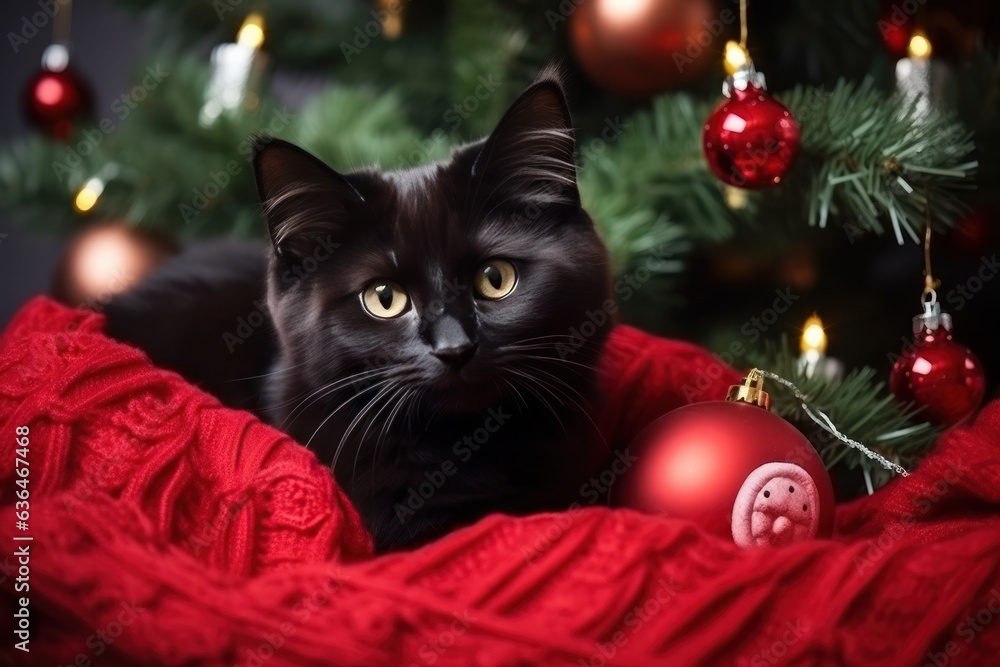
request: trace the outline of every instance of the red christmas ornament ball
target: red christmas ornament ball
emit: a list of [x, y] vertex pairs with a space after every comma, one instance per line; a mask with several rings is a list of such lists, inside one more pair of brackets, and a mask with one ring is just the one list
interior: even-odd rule
[[982, 402], [985, 392], [985, 375], [982, 365], [969, 348], [954, 340], [950, 315], [941, 312], [939, 303], [926, 305], [925, 314], [914, 317], [914, 343], [906, 347], [895, 361], [890, 374], [890, 390], [899, 401], [914, 404], [923, 410], [917, 415], [941, 426], [950, 427], [964, 423], [975, 414]]
[[732, 88], [732, 96], [716, 108], [705, 123], [702, 137], [704, 154], [711, 169], [718, 178], [732, 186], [749, 189], [765, 187], [778, 184], [786, 174], [797, 156], [800, 145], [800, 131], [797, 123], [788, 109], [761, 88], [749, 83], [744, 90]]
[[62, 140], [68, 139], [72, 134], [79, 119], [89, 114], [92, 109], [91, 94], [85, 82], [70, 67], [59, 71], [41, 70], [30, 78], [26, 87], [24, 97], [24, 104], [27, 117], [39, 129], [53, 137]]
[[794, 426], [761, 406], [738, 401], [713, 401], [688, 405], [673, 411], [654, 422], [638, 436], [629, 451], [638, 459], [615, 486], [613, 492], [618, 504], [651, 514], [690, 519], [712, 534], [732, 539], [741, 546], [781, 545], [832, 534], [835, 505], [832, 482], [815, 448]]
[[697, 80], [715, 61], [717, 51], [712, 44], [724, 28], [710, 0], [590, 0], [574, 7], [569, 21], [569, 34], [574, 55], [589, 78], [604, 89], [627, 97], [641, 98]]

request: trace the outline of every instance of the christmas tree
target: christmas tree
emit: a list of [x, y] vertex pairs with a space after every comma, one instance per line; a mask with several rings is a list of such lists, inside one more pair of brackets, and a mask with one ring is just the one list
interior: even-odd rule
[[[155, 28], [147, 61], [136, 67], [135, 85], [102, 115], [87, 107], [86, 85], [58, 47], [30, 84], [38, 134], [9, 144], [0, 153], [0, 203], [28, 227], [70, 233], [103, 221], [121, 222], [173, 244], [220, 236], [264, 236], [249, 163], [251, 135], [263, 132], [294, 141], [339, 169], [410, 166], [445, 157], [452, 146], [486, 134], [515, 95], [550, 61], [565, 70], [577, 130], [580, 191], [613, 256], [623, 321], [657, 332], [700, 342], [736, 368], [755, 364], [789, 379], [847, 435], [907, 468], [916, 463], [945, 423], [928, 418], [935, 406], [893, 399], [885, 383], [919, 309], [922, 287], [955, 313], [958, 337], [975, 349], [993, 379], [1000, 367], [986, 328], [999, 290], [989, 282], [1000, 200], [995, 146], [1000, 128], [995, 10], [973, 3], [786, 0], [778, 3], [695, 0], [428, 0], [242, 2], [238, 0], [120, 0], [121, 10], [146, 14]], [[850, 490], [873, 489], [889, 479], [889, 472], [817, 427], [789, 392], [780, 412], [800, 425]], [[727, 75], [732, 96], [726, 103], [780, 116], [787, 135], [772, 133], [764, 147], [725, 144], [734, 129], [717, 108]], [[940, 285], [921, 274], [929, 229]], [[46, 106], [47, 83], [55, 78], [63, 96]], [[832, 326], [804, 322], [815, 310]]]

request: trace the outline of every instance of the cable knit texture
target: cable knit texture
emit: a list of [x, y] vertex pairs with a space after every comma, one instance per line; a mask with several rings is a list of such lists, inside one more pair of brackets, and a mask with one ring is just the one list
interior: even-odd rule
[[[653, 665], [995, 665], [1000, 634], [1000, 403], [988, 404], [974, 425], [949, 432], [913, 475], [838, 510], [836, 537], [777, 549], [741, 549], [688, 523], [595, 506], [582, 494], [579, 509], [520, 518], [494, 515], [414, 552], [372, 557], [372, 543], [347, 499], [311, 453], [248, 414], [227, 409], [174, 374], [154, 368], [142, 353], [104, 337], [101, 317], [37, 299], [23, 309], [0, 339], [0, 428], [4, 550], [2, 614], [10, 620], [18, 596], [30, 597], [31, 654], [16, 652], [7, 633], [0, 658], [17, 665]], [[737, 374], [694, 346], [656, 338], [619, 326], [608, 343], [603, 377], [610, 398], [598, 422], [605, 440], [621, 447], [657, 416], [689, 401], [718, 399]], [[15, 532], [15, 426], [30, 426], [30, 592], [14, 592], [17, 565], [10, 539]]]

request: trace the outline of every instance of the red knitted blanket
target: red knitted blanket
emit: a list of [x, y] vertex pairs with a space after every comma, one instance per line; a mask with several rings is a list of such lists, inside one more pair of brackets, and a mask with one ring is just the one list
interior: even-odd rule
[[[4, 631], [0, 658], [17, 665], [594, 665], [706, 664], [764, 666], [781, 664], [954, 665], [996, 664], [1000, 639], [1000, 403], [988, 404], [974, 425], [949, 432], [915, 473], [860, 501], [838, 508], [836, 538], [775, 549], [743, 550], [688, 523], [598, 507], [582, 496], [580, 510], [520, 518], [494, 515], [414, 552], [375, 557], [355, 511], [311, 453], [246, 413], [229, 410], [172, 374], [153, 367], [141, 353], [102, 336], [102, 318], [39, 299], [26, 306], [0, 339], [0, 442], [2, 446], [2, 611], [5, 624], [28, 628], [24, 636]], [[626, 443], [651, 419], [690, 400], [717, 399], [737, 376], [702, 350], [621, 327], [612, 335], [604, 362], [611, 401], [598, 423], [609, 442]], [[28, 478], [14, 472], [16, 457], [27, 462]], [[26, 488], [30, 512], [14, 506]], [[27, 447], [17, 441], [19, 426], [28, 426]], [[27, 636], [30, 654], [13, 648]]]

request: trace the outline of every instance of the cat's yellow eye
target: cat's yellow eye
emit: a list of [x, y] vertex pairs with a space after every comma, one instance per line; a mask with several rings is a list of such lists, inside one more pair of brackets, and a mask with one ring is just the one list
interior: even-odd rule
[[361, 301], [366, 311], [373, 316], [382, 319], [393, 318], [401, 314], [406, 310], [409, 300], [405, 291], [396, 283], [389, 281], [377, 281], [372, 283], [361, 292]]
[[501, 259], [491, 259], [484, 263], [477, 271], [474, 280], [474, 287], [476, 292], [480, 297], [491, 300], [497, 300], [507, 297], [514, 289], [517, 282], [517, 274], [514, 266], [511, 262]]

